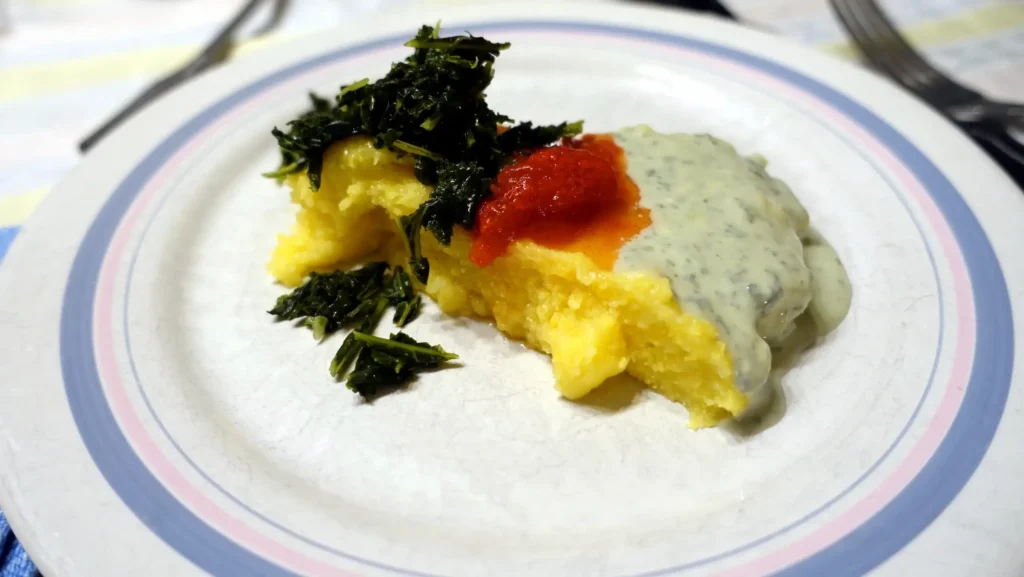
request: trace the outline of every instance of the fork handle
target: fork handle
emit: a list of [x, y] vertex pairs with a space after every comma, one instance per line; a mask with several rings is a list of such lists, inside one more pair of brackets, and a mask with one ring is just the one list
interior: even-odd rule
[[1024, 127], [1024, 105], [1015, 103], [1009, 103], [994, 101], [987, 101], [982, 105], [984, 117], [996, 121], [1011, 125]]
[[989, 122], [994, 123], [1024, 131], [1024, 105], [1020, 104], [995, 101], [989, 100], [979, 95], [976, 101], [947, 108], [944, 112], [958, 123]]
[[1024, 190], [1024, 146], [999, 125], [992, 123], [978, 123], [965, 126], [965, 130], [973, 137], [975, 141], [985, 149], [993, 159], [997, 161], [1022, 190]]
[[[184, 82], [189, 80], [211, 67], [227, 59], [234, 45], [233, 36], [264, 0], [246, 0], [240, 9], [224, 27], [219, 30], [213, 40], [205, 46], [201, 52], [182, 66], [148, 86], [142, 93], [83, 139], [79, 144], [79, 150], [84, 153], [88, 151], [100, 140], [139, 110]], [[278, 0], [277, 4], [282, 5], [287, 0]], [[275, 10], [275, 19], [281, 15]]]
[[140, 110], [181, 83], [202, 72], [214, 64], [211, 60], [205, 58], [200, 61], [195, 61], [188, 66], [163, 77], [148, 87], [114, 115], [81, 140], [79, 144], [79, 150], [84, 153], [91, 149], [99, 140], [103, 139], [106, 135]]
[[718, 0], [646, 0], [654, 4], [699, 12], [713, 13], [730, 20], [738, 20], [737, 16]]

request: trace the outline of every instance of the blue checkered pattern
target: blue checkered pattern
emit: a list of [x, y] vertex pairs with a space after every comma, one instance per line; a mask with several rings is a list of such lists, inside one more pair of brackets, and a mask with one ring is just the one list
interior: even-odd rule
[[0, 577], [40, 577], [38, 570], [29, 558], [22, 546], [16, 539], [5, 517], [0, 511]]
[[[29, 558], [21, 544], [16, 539], [7, 521], [0, 511], [0, 577], [38, 577], [39, 573], [35, 566]], [[10, 244], [17, 233], [18, 227], [0, 228], [0, 261], [2, 261]]]

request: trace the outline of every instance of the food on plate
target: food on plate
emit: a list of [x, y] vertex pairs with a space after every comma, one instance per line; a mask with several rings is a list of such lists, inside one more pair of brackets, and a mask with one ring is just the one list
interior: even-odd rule
[[318, 341], [347, 325], [353, 327], [332, 361], [329, 372], [336, 377], [347, 371], [355, 360], [355, 367], [346, 379], [349, 388], [367, 398], [372, 398], [387, 388], [404, 383], [420, 371], [435, 368], [458, 357], [440, 347], [418, 342], [402, 332], [391, 335], [389, 339], [381, 339], [371, 334], [388, 307], [394, 306], [393, 324], [400, 328], [412, 321], [419, 311], [420, 297], [414, 291], [410, 278], [401, 267], [392, 269], [386, 262], [373, 262], [353, 271], [311, 272], [306, 282], [289, 294], [281, 296], [269, 312], [282, 320], [303, 319]]
[[[370, 368], [363, 356], [386, 358], [385, 339], [367, 340], [387, 306], [396, 305], [395, 324], [400, 327], [415, 317], [414, 289], [428, 294], [446, 314], [491, 319], [503, 333], [551, 356], [557, 390], [568, 399], [580, 399], [615, 374], [628, 373], [663, 395], [687, 407], [693, 427], [709, 426], [750, 412], [768, 397], [773, 351], [792, 352], [839, 326], [851, 303], [850, 283], [836, 253], [810, 226], [807, 212], [785, 184], [767, 174], [764, 159], [741, 157], [730, 144], [708, 135], [662, 134], [647, 126], [626, 127], [609, 134], [581, 134], [581, 122], [544, 126], [513, 122], [489, 109], [483, 97], [495, 56], [508, 46], [472, 36], [440, 37], [436, 28], [424, 27], [409, 44], [415, 53], [377, 82], [361, 81], [343, 88], [335, 103], [314, 97], [314, 110], [275, 134], [282, 148], [282, 167], [271, 175], [286, 183], [299, 210], [293, 229], [281, 237], [267, 267], [281, 283], [298, 288], [270, 312], [282, 318], [305, 318], [318, 337], [346, 325], [355, 329], [340, 349], [331, 372], [339, 377], [354, 359], [348, 385], [375, 393], [412, 376], [416, 370], [400, 360]], [[443, 348], [395, 341], [430, 369], [452, 358]], [[287, 309], [287, 302], [305, 300], [313, 304]], [[368, 376], [382, 378], [380, 387], [366, 385]]]

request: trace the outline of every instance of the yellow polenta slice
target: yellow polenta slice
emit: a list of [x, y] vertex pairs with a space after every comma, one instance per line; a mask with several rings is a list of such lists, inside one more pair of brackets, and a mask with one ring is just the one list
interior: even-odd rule
[[[578, 399], [617, 374], [627, 372], [661, 394], [688, 407], [693, 427], [711, 426], [744, 410], [748, 399], [735, 387], [730, 357], [713, 324], [684, 311], [676, 301], [667, 279], [639, 272], [614, 272], [600, 269], [585, 255], [546, 248], [525, 240], [515, 243], [506, 254], [483, 269], [471, 263], [468, 257], [472, 237], [457, 227], [450, 246], [441, 246], [428, 231], [422, 233], [423, 254], [430, 260], [430, 275], [424, 290], [446, 314], [491, 319], [503, 333], [551, 356], [557, 390], [568, 399]], [[281, 236], [267, 268], [280, 282], [297, 287], [311, 271], [355, 265], [379, 254], [394, 264], [404, 264], [408, 257], [394, 221], [412, 212], [429, 197], [430, 189], [415, 178], [410, 157], [398, 158], [392, 151], [374, 149], [366, 138], [352, 138], [333, 145], [324, 156], [321, 189], [313, 191], [305, 174], [290, 175], [287, 180], [293, 201], [300, 207], [293, 230]]]

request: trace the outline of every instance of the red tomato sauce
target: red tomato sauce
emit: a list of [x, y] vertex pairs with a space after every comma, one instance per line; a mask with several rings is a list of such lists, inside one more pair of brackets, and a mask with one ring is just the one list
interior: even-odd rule
[[599, 267], [609, 270], [613, 267], [621, 247], [651, 222], [648, 210], [639, 206], [639, 190], [627, 174], [625, 154], [610, 135], [586, 135], [577, 140], [566, 140], [561, 145], [539, 149], [518, 159], [501, 170], [492, 184], [491, 195], [481, 206], [477, 214], [469, 260], [482, 268], [504, 254], [516, 240], [527, 239], [546, 247], [571, 252], [580, 252], [591, 258]]

